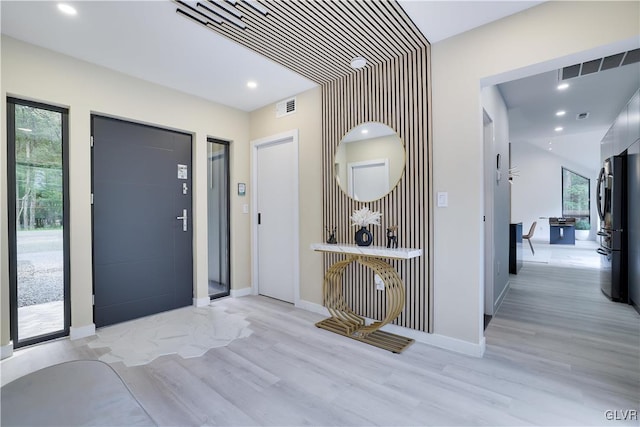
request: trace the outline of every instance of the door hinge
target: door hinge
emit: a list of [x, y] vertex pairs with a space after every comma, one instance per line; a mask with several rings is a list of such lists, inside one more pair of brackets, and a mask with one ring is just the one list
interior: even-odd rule
[[94, 138], [92, 135], [90, 138], [90, 147], [93, 147], [94, 145]]
[[95, 194], [91, 193], [90, 202], [92, 206], [94, 203], [94, 195]]
[[95, 305], [95, 295], [92, 295], [92, 305]]

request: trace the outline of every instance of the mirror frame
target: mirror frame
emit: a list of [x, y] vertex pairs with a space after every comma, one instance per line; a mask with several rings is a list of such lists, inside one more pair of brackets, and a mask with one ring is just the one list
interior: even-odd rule
[[[351, 128], [341, 139], [336, 148], [333, 159], [333, 175], [338, 186], [347, 197], [358, 202], [372, 202], [383, 198], [391, 193], [397, 186], [405, 172], [406, 160], [406, 150], [402, 140], [394, 129], [382, 122], [369, 121], [361, 123]], [[384, 172], [379, 182], [388, 189], [383, 194], [381, 190], [375, 193], [375, 198], [360, 199], [353, 196], [353, 181], [350, 177], [349, 167], [376, 168]], [[355, 158], [345, 158], [347, 144], [354, 144], [364, 142], [377, 141], [390, 147], [376, 147], [379, 151], [367, 152], [366, 156], [361, 153]]]

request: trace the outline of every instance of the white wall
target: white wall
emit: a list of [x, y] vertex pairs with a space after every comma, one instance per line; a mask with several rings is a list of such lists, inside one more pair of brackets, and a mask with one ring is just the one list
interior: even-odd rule
[[587, 168], [558, 155], [551, 151], [543, 149], [535, 145], [524, 142], [512, 143], [512, 161], [520, 171], [520, 176], [513, 181], [512, 188], [512, 222], [523, 222], [523, 233], [527, 233], [533, 221], [537, 221], [535, 233], [532, 240], [549, 242], [549, 236], [548, 217], [562, 217], [562, 181], [561, 168], [564, 167], [590, 179], [591, 209], [591, 225], [590, 238], [595, 240], [596, 227], [598, 220], [596, 209], [596, 183], [599, 170]]
[[595, 1], [591, 2], [547, 2], [523, 12], [432, 45], [432, 71], [434, 191], [449, 191], [449, 208], [435, 208], [434, 225], [434, 308], [434, 332], [479, 345], [483, 344], [483, 227], [482, 223], [483, 193], [483, 162], [481, 86], [492, 85], [640, 46], [639, 30], [640, 2]]
[[[2, 60], [1, 93], [3, 102], [7, 95], [62, 106], [69, 108], [70, 136], [70, 188], [71, 328], [84, 328], [93, 325], [91, 296], [92, 284], [90, 181], [90, 114], [97, 113], [194, 133], [193, 154], [194, 266], [195, 298], [208, 297], [207, 277], [207, 136], [231, 141], [231, 182], [250, 182], [248, 165], [249, 114], [140, 80], [3, 36], [2, 41]], [[242, 214], [241, 204], [246, 199], [235, 196], [231, 200], [232, 260], [233, 288], [250, 287], [250, 239], [249, 216]], [[6, 195], [6, 114], [2, 113], [0, 153], [0, 227], [3, 236], [0, 243], [1, 281], [0, 306], [2, 314], [1, 345], [9, 343], [8, 283]]]

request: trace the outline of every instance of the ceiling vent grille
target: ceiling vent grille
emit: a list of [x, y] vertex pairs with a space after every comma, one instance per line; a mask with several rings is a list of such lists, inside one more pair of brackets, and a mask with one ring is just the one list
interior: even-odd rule
[[295, 113], [297, 106], [295, 97], [278, 102], [276, 105], [276, 118], [278, 118]]
[[620, 53], [606, 57], [593, 60], [565, 67], [560, 71], [562, 80], [565, 80], [614, 68], [635, 63], [640, 62], [640, 49], [637, 49]]
[[579, 120], [583, 120], [589, 117], [590, 112], [585, 112], [577, 114], [576, 119]]

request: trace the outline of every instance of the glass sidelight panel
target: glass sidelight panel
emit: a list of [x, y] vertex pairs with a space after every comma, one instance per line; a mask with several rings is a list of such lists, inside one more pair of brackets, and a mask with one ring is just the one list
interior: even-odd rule
[[16, 347], [68, 334], [69, 317], [68, 230], [66, 197], [67, 179], [66, 156], [67, 110], [10, 98], [7, 103], [8, 121], [8, 155], [9, 209], [11, 320], [11, 335]]
[[209, 294], [210, 299], [230, 295], [230, 227], [229, 223], [230, 201], [229, 166], [229, 142], [209, 139], [208, 144], [208, 252], [209, 256], [208, 263]]

